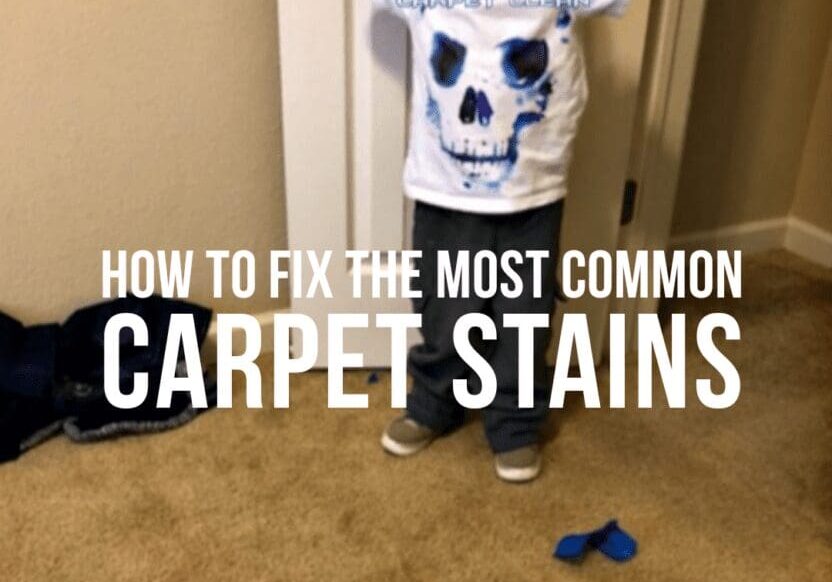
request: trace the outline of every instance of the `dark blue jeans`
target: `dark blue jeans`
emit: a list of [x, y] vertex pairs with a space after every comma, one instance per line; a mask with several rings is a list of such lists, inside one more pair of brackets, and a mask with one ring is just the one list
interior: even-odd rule
[[[453, 340], [453, 331], [458, 318], [469, 313], [483, 313], [492, 318], [497, 326], [498, 338], [493, 341], [472, 341], [494, 369], [498, 385], [496, 399], [483, 413], [485, 431], [491, 448], [497, 453], [509, 451], [539, 442], [541, 425], [548, 416], [550, 388], [546, 379], [545, 353], [551, 334], [549, 328], [535, 331], [535, 405], [533, 409], [520, 409], [518, 405], [518, 330], [502, 327], [503, 315], [513, 313], [536, 313], [552, 315], [558, 294], [556, 272], [563, 201], [542, 207], [509, 215], [484, 215], [455, 211], [420, 203], [416, 205], [414, 224], [414, 249], [422, 252], [419, 283], [423, 297], [414, 301], [414, 310], [423, 316], [422, 336], [424, 341], [409, 352], [408, 368], [413, 378], [413, 388], [408, 399], [407, 416], [440, 433], [452, 432], [463, 423], [465, 411], [454, 399], [452, 384], [455, 378], [469, 378], [472, 392], [478, 391], [477, 377], [457, 354]], [[469, 250], [472, 258], [478, 251], [491, 250], [498, 256], [507, 251], [550, 251], [549, 259], [543, 261], [541, 298], [533, 295], [533, 269], [530, 260], [514, 266], [523, 282], [524, 291], [519, 298], [508, 299], [499, 293], [492, 298], [438, 298], [437, 293], [437, 251], [448, 251], [453, 262], [462, 250]]]

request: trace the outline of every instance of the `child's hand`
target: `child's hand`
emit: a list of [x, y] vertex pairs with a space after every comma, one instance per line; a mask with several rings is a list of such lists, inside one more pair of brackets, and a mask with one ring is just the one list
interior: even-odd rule
[[602, 15], [617, 16], [623, 16], [630, 1], [631, 0], [589, 0], [589, 4], [585, 6], [583, 2], [578, 2], [574, 10], [577, 15], [584, 16]]

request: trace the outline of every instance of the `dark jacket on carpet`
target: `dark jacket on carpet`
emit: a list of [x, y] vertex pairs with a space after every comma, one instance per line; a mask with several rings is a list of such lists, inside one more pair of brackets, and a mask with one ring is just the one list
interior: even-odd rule
[[[0, 313], [0, 462], [15, 459], [23, 452], [62, 428], [75, 441], [91, 441], [123, 434], [160, 431], [184, 424], [198, 414], [187, 395], [175, 394], [170, 409], [156, 409], [156, 403], [170, 318], [174, 314], [193, 314], [199, 345], [203, 343], [211, 321], [211, 311], [197, 305], [155, 297], [144, 299], [129, 297], [99, 304], [77, 311], [63, 324], [26, 328], [16, 320]], [[135, 347], [131, 331], [123, 331], [120, 340], [120, 378], [122, 390], [130, 391], [135, 373], [144, 372], [149, 374], [149, 393], [145, 404], [134, 410], [124, 411], [111, 406], [104, 395], [104, 330], [111, 317], [124, 313], [138, 314], [148, 326], [149, 347]], [[206, 381], [210, 405], [215, 403], [215, 383]]]

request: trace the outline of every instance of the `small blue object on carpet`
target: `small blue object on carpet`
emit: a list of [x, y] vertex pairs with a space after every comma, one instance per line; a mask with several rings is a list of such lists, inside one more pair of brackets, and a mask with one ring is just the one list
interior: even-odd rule
[[612, 520], [603, 527], [588, 533], [569, 535], [561, 539], [554, 551], [554, 556], [559, 559], [569, 561], [579, 561], [591, 550], [597, 550], [612, 560], [619, 562], [627, 562], [637, 554], [637, 541], [620, 527], [616, 520]]

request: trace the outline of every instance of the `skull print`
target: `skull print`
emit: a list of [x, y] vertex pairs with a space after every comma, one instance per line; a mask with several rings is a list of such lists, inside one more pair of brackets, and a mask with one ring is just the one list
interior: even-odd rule
[[[511, 177], [518, 160], [520, 143], [527, 128], [540, 122], [545, 117], [556, 81], [550, 65], [553, 48], [558, 43], [568, 43], [564, 30], [570, 25], [570, 15], [564, 11], [559, 16], [555, 30], [541, 32], [533, 37], [479, 35], [462, 26], [449, 25], [433, 31], [428, 53], [430, 73], [428, 77], [426, 118], [435, 131], [438, 146], [459, 171], [464, 188], [497, 190]], [[483, 39], [502, 38], [496, 45]], [[499, 19], [492, 25], [499, 28]]]

